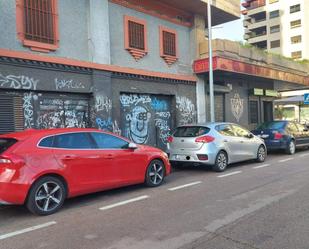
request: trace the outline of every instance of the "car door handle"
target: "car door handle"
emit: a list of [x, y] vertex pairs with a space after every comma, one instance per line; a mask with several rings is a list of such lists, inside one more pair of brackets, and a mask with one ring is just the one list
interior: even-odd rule
[[244, 141], [240, 141], [240, 143], [244, 143]]
[[103, 157], [105, 159], [114, 159], [116, 157], [114, 155], [110, 154]]
[[77, 158], [75, 155], [67, 155], [63, 157], [63, 160], [73, 160]]
[[228, 140], [223, 140], [224, 143], [228, 143]]

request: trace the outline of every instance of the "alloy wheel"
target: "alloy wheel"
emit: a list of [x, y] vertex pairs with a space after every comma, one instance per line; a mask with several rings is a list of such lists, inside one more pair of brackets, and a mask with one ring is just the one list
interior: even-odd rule
[[217, 166], [218, 166], [220, 170], [224, 170], [227, 166], [227, 159], [225, 153], [222, 152], [218, 155], [217, 160]]
[[163, 166], [156, 162], [153, 162], [150, 167], [149, 174], [149, 178], [152, 184], [154, 185], [158, 185], [162, 182], [164, 177], [164, 173]]
[[39, 209], [44, 212], [48, 212], [52, 211], [58, 207], [61, 203], [63, 198], [63, 194], [62, 189], [59, 185], [59, 184], [53, 181], [47, 181], [49, 182], [45, 182], [37, 188], [37, 190], [35, 194], [35, 203], [38, 209]]
[[290, 154], [294, 154], [296, 150], [295, 144], [292, 140], [289, 144], [289, 150]]
[[265, 160], [266, 155], [266, 151], [264, 147], [262, 146], [261, 145], [258, 151], [258, 159], [261, 163], [262, 162]]

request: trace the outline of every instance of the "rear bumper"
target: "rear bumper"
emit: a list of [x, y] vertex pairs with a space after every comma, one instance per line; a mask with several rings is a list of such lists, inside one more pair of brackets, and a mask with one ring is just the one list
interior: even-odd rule
[[268, 150], [269, 150], [286, 149], [288, 144], [288, 141], [284, 140], [265, 140], [265, 143]]
[[7, 183], [0, 183], [0, 204], [15, 204], [20, 205], [24, 204], [28, 191], [29, 188], [28, 185], [21, 184]]
[[[171, 162], [172, 163], [176, 162], [183, 163], [192, 163], [193, 165], [195, 164], [199, 164], [212, 165], [216, 162], [215, 161], [217, 154], [216, 152], [212, 152], [198, 151], [193, 152], [175, 151], [170, 151], [169, 155], [169, 159]], [[206, 155], [208, 156], [208, 160], [200, 160], [198, 157], [198, 155]]]

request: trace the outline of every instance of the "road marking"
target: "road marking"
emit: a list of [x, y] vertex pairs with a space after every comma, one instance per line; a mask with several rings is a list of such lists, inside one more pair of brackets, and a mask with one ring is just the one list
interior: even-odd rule
[[216, 176], [219, 178], [227, 177], [230, 176], [242, 173], [242, 171], [236, 171], [234, 172], [222, 175]]
[[0, 235], [0, 240], [2, 240], [12, 237], [22, 234], [26, 233], [40, 229], [53, 225], [58, 224], [54, 221], [50, 221], [52, 222], [48, 222], [40, 225], [34, 226], [24, 229], [9, 233], [2, 235]]
[[268, 167], [271, 165], [269, 164], [264, 164], [260, 166], [252, 167], [255, 169], [260, 169], [261, 168]]
[[194, 182], [186, 184], [171, 188], [167, 189], [170, 191], [173, 191], [181, 189], [188, 187], [194, 186], [195, 185], [203, 183], [201, 181], [197, 181], [195, 182]]
[[149, 198], [149, 196], [148, 195], [144, 195], [139, 197], [134, 198], [124, 201], [113, 204], [99, 208], [101, 210], [106, 210], [111, 209], [115, 207], [121, 206], [131, 203], [143, 200]]
[[288, 159], [279, 160], [280, 163], [289, 161], [295, 159], [293, 158], [286, 158]]
[[298, 156], [301, 157], [309, 156], [309, 153], [304, 154]]

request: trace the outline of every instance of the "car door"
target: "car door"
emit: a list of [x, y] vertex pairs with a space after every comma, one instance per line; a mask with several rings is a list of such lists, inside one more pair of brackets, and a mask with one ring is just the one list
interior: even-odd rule
[[239, 141], [239, 139], [234, 132], [231, 125], [229, 124], [223, 124], [217, 126], [216, 129], [222, 136], [223, 145], [225, 149], [228, 153], [229, 161], [231, 163], [241, 161], [241, 149]]
[[80, 132], [74, 133], [68, 133], [55, 136], [54, 141], [54, 146], [53, 153], [56, 159], [59, 164], [63, 169], [66, 175], [70, 182], [71, 192], [75, 194], [80, 194], [94, 191], [101, 187], [102, 183], [102, 169], [96, 163], [98, 156], [95, 150], [94, 151], [95, 146], [92, 142], [88, 133]]
[[[123, 185], [127, 183], [143, 181], [145, 175], [145, 171], [147, 164], [147, 159], [145, 154], [141, 153], [140, 149], [129, 149], [128, 146], [129, 143], [125, 140], [120, 138], [113, 135], [102, 132], [92, 132], [91, 135], [93, 139], [97, 145], [98, 149], [98, 154], [100, 157], [97, 163], [100, 164], [103, 169], [104, 184], [113, 187], [111, 186]], [[109, 161], [106, 164], [106, 158]]]
[[238, 125], [232, 125], [233, 130], [237, 137], [239, 141], [239, 151], [240, 157], [242, 161], [245, 160], [256, 158], [258, 149], [257, 144], [254, 139], [249, 137], [250, 132], [246, 129]]
[[297, 147], [302, 146], [302, 137], [301, 139], [302, 135], [300, 131], [299, 133], [298, 127], [297, 127], [295, 122], [288, 122], [287, 127], [287, 129], [286, 127], [288, 133], [291, 137], [295, 139], [295, 142]]
[[303, 125], [299, 123], [295, 122], [295, 124], [298, 130], [299, 136], [299, 145], [302, 146], [307, 146], [305, 145], [309, 144], [309, 136], [308, 129]]

